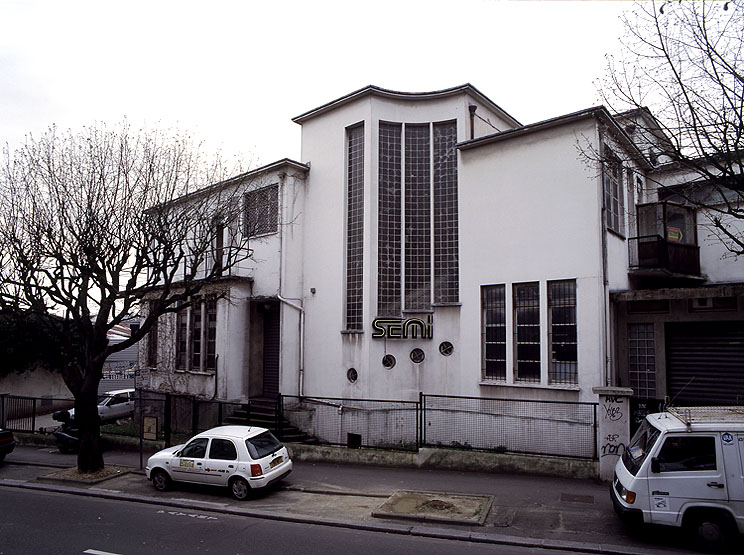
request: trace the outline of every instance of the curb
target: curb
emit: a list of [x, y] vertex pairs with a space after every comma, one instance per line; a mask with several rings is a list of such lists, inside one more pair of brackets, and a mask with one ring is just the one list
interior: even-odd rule
[[217, 507], [211, 503], [196, 501], [186, 501], [115, 492], [99, 489], [83, 489], [60, 485], [37, 484], [18, 480], [5, 479], [0, 481], [0, 487], [7, 487], [75, 495], [89, 497], [173, 507], [192, 511], [196, 509], [216, 513], [294, 523], [320, 525], [347, 529], [389, 533], [401, 535], [500, 545], [540, 548], [573, 552], [618, 555], [656, 555], [658, 551], [639, 549], [623, 549], [615, 545], [608, 545], [503, 535], [495, 536], [480, 532], [462, 531], [414, 525], [404, 525], [392, 523], [364, 523], [349, 521], [296, 515], [291, 513], [271, 512], [225, 507]]

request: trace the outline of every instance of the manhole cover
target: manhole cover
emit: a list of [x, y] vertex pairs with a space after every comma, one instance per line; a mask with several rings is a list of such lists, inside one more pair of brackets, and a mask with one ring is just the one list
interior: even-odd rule
[[407, 519], [411, 520], [474, 525], [483, 525], [493, 502], [492, 496], [454, 494], [431, 492], [397, 491], [372, 514], [373, 517], [386, 518]]

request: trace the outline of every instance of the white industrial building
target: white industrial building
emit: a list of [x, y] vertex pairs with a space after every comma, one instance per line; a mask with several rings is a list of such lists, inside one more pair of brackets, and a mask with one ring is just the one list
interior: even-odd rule
[[[702, 215], [675, 202], [666, 189], [660, 195], [653, 181], [679, 179], [657, 148], [635, 137], [633, 122], [648, 115], [636, 113], [615, 117], [600, 106], [525, 126], [470, 84], [430, 93], [404, 93], [368, 86], [293, 118], [302, 128], [302, 161], [283, 160], [230, 180], [245, 189], [245, 220], [250, 220], [252, 259], [223, 278], [230, 296], [211, 301], [208, 292], [188, 311], [159, 322], [155, 340], [141, 347], [140, 360], [150, 389], [228, 400], [274, 397], [278, 394], [363, 399], [417, 400], [419, 392], [445, 395], [596, 402], [592, 387], [610, 385], [631, 386], [650, 400], [678, 393], [690, 375], [713, 372], [718, 385], [708, 387], [703, 376], [686, 386], [702, 400], [733, 402], [726, 390], [744, 391], [744, 260], [723, 257], [722, 246], [706, 236]], [[684, 346], [696, 348], [703, 361], [679, 360]], [[609, 160], [615, 152], [618, 163], [591, 163], [592, 151]], [[728, 349], [719, 349], [721, 338], [731, 339]]]

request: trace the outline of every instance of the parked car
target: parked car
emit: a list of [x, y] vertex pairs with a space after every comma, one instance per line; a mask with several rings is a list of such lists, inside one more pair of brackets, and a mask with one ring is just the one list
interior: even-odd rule
[[15, 440], [12, 432], [9, 430], [0, 429], [0, 462], [2, 462], [7, 454], [9, 454], [14, 450], [15, 444]]
[[631, 440], [629, 446], [616, 465], [611, 494], [615, 510], [622, 519], [631, 523], [650, 523], [686, 528], [699, 547], [706, 550], [722, 550], [735, 541], [738, 532], [744, 533], [744, 407], [691, 407], [670, 409], [665, 412], [648, 415]]
[[[98, 398], [98, 413], [102, 422], [107, 422], [132, 417], [134, 413], [135, 395], [135, 389], [123, 389], [106, 392]], [[74, 420], [74, 409], [69, 409], [70, 419]]]
[[146, 468], [146, 476], [158, 491], [166, 491], [173, 481], [197, 483], [227, 487], [234, 498], [242, 500], [249, 496], [252, 489], [263, 488], [286, 477], [294, 467], [285, 446], [266, 428], [243, 426], [221, 426], [196, 435], [185, 444], [167, 448], [149, 457]]

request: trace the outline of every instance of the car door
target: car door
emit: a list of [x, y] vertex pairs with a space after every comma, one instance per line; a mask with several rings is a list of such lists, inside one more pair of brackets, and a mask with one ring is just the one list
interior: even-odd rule
[[131, 414], [132, 406], [132, 401], [128, 392], [123, 393], [119, 393], [112, 398], [108, 404], [109, 414], [106, 416], [111, 419], [117, 419], [126, 417]]
[[691, 500], [702, 500], [726, 502], [728, 498], [724, 466], [718, 433], [686, 433], [678, 435], [671, 434], [667, 435], [652, 461], [648, 479], [650, 502], [651, 522], [674, 524], [683, 505]]
[[174, 479], [182, 481], [201, 482], [205, 482], [204, 471], [205, 467], [204, 465], [209, 438], [193, 438], [173, 459], [171, 469]]
[[204, 476], [207, 483], [218, 485], [227, 485], [230, 476], [236, 472], [238, 460], [238, 452], [234, 443], [231, 439], [225, 438], [212, 438], [209, 448], [209, 454], [204, 464], [205, 470]]

